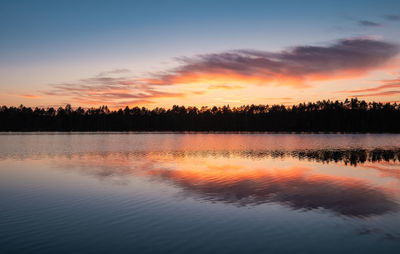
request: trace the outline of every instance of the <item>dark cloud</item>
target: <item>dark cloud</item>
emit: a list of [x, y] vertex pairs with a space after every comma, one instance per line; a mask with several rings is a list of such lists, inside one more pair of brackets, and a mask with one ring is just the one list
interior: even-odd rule
[[[333, 79], [355, 75], [372, 70], [384, 64], [398, 54], [399, 50], [398, 46], [388, 42], [365, 38], [359, 39], [351, 39], [341, 40], [329, 46], [302, 46], [296, 47], [277, 53], [255, 50], [237, 50], [219, 53], [201, 55], [194, 57], [184, 57], [179, 59], [182, 65], [179, 67], [166, 73], [163, 73], [150, 80], [153, 85], [166, 85], [189, 82], [200, 82], [204, 80], [241, 79], [245, 82], [256, 81], [260, 84], [276, 81], [286, 85], [305, 86], [301, 81], [312, 80], [316, 80]], [[285, 81], [291, 81], [292, 83], [285, 83]]]
[[393, 21], [400, 21], [400, 15], [384, 15], [384, 17], [386, 20]]
[[268, 85], [279, 85], [297, 87], [309, 87], [309, 82], [321, 80], [343, 79], [359, 76], [383, 66], [396, 56], [399, 52], [399, 47], [389, 42], [365, 38], [339, 40], [327, 46], [298, 46], [279, 52], [272, 52], [256, 50], [235, 50], [218, 53], [198, 55], [193, 57], [185, 57], [177, 58], [180, 64], [178, 67], [155, 74], [151, 74], [147, 77], [130, 77], [111, 74], [122, 74], [130, 71], [125, 69], [119, 69], [103, 72], [95, 76], [70, 83], [53, 84], [50, 90], [41, 92], [46, 95], [70, 97], [80, 103], [89, 102], [102, 105], [120, 105], [121, 101], [151, 101], [156, 98], [171, 97], [184, 97], [185, 93], [167, 92], [162, 86], [197, 83], [206, 84], [208, 89], [241, 89], [245, 84]]
[[357, 22], [359, 23], [358, 24], [365, 27], [380, 27], [383, 25], [372, 21], [365, 20], [361, 20]]

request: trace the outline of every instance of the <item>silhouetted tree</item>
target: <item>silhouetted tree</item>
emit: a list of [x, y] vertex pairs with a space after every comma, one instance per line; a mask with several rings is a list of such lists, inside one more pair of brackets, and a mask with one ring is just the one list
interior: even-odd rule
[[85, 109], [81, 107], [74, 109], [69, 104], [64, 107], [55, 108], [31, 108], [22, 106], [16, 107], [1, 106], [0, 111], [0, 131], [260, 131], [313, 132], [385, 132], [400, 133], [400, 106], [395, 103], [366, 102], [353, 98], [343, 102], [326, 100], [299, 104], [289, 107], [282, 105], [245, 105], [233, 108], [228, 105], [221, 107], [187, 107], [176, 105], [169, 109], [157, 107], [151, 110], [143, 107], [138, 107], [110, 110], [107, 106]]

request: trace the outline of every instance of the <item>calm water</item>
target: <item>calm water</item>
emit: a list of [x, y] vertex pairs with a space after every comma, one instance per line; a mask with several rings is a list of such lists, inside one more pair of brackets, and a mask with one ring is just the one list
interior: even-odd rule
[[22, 134], [0, 134], [0, 253], [273, 253], [399, 253], [400, 243], [400, 135], [348, 135], [238, 134], [121, 134], [117, 133], [73, 134], [54, 133]]

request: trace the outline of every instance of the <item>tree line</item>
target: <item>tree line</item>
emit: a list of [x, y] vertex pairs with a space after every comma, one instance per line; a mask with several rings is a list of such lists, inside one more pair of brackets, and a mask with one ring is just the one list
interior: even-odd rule
[[0, 131], [257, 131], [290, 132], [383, 132], [400, 133], [400, 104], [392, 103], [368, 102], [354, 98], [343, 101], [336, 101], [326, 100], [299, 104], [291, 106], [277, 105], [247, 105], [236, 107], [225, 106], [221, 107], [186, 107], [176, 105], [168, 109], [158, 107], [150, 110], [144, 107], [127, 107], [123, 109], [111, 110], [106, 106], [85, 109], [81, 107], [75, 109], [68, 105], [56, 109], [52, 107], [46, 108], [32, 108], [23, 106], [15, 107], [1, 106], [0, 111]]

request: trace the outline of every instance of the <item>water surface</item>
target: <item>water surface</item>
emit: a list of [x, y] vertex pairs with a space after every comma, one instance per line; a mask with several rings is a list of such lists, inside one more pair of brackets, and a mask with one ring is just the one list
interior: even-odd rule
[[0, 253], [260, 253], [397, 253], [400, 245], [400, 135], [277, 134], [152, 134], [118, 133], [17, 133], [0, 135]]

